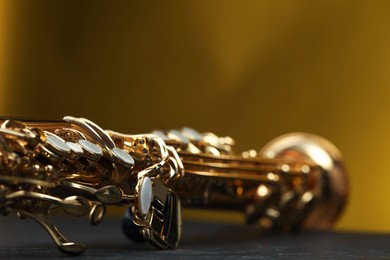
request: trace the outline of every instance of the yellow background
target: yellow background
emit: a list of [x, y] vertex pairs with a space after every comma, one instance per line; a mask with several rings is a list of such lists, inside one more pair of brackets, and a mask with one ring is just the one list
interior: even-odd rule
[[238, 145], [237, 150], [260, 148], [271, 139], [281, 134], [292, 131], [312, 132], [326, 137], [336, 144], [344, 154], [351, 180], [351, 195], [345, 213], [336, 226], [340, 229], [382, 231], [390, 232], [390, 115], [390, 1], [226, 1], [69, 1], [0, 1], [0, 112], [4, 115], [56, 119], [69, 115], [87, 117], [104, 127], [128, 133], [142, 133], [157, 128], [191, 126], [200, 130], [234, 137]]

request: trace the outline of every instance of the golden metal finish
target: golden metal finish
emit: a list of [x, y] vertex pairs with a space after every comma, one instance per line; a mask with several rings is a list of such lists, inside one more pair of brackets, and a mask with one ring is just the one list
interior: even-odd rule
[[103, 129], [87, 119], [67, 116], [61, 121], [43, 121], [0, 119], [0, 213], [6, 215], [15, 211], [19, 217], [30, 217], [46, 229], [61, 252], [72, 255], [77, 255], [85, 252], [86, 246], [68, 241], [51, 222], [50, 213], [53, 209], [60, 208], [68, 214], [75, 216], [89, 215], [90, 224], [95, 225], [103, 220], [106, 205], [119, 204], [129, 205], [123, 224], [124, 233], [134, 241], [146, 241], [158, 248], [177, 248], [181, 234], [181, 206], [191, 207], [237, 210], [243, 211], [249, 224], [258, 223], [263, 229], [282, 230], [330, 227], [342, 210], [348, 191], [347, 177], [338, 150], [326, 140], [317, 136], [297, 133], [280, 137], [264, 147], [259, 153], [251, 149], [238, 156], [233, 153], [234, 140], [228, 137], [218, 137], [211, 133], [201, 134], [190, 128], [155, 131], [151, 134], [137, 135], [127, 135]]

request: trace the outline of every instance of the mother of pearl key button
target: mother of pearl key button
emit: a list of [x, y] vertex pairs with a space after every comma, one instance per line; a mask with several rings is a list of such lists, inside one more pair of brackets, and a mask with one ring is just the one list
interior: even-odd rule
[[78, 143], [84, 151], [85, 152], [85, 156], [90, 158], [91, 159], [95, 160], [100, 158], [103, 154], [103, 152], [101, 148], [97, 145], [87, 140], [81, 139], [77, 141], [79, 142]]
[[67, 154], [70, 152], [70, 148], [63, 139], [49, 132], [45, 132], [46, 138], [46, 143], [49, 149], [54, 152], [57, 152], [63, 155]]
[[142, 181], [139, 187], [138, 202], [138, 208], [139, 212], [143, 215], [145, 215], [148, 213], [151, 206], [152, 198], [153, 194], [152, 189], [152, 183], [150, 178], [145, 176], [142, 180]]
[[135, 164], [134, 160], [131, 155], [124, 150], [121, 149], [117, 147], [114, 147], [111, 151], [112, 154], [116, 160], [124, 166], [127, 167], [131, 167]]

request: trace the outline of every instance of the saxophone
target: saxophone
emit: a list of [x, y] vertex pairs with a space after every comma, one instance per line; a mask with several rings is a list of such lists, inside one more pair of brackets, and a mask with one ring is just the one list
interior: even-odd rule
[[348, 181], [340, 152], [326, 139], [311, 134], [295, 133], [282, 136], [272, 141], [258, 152], [252, 149], [239, 154], [233, 153], [234, 141], [231, 137], [220, 137], [210, 133], [200, 133], [190, 128], [159, 130], [146, 134], [131, 135], [103, 129], [89, 119], [67, 116], [59, 121], [46, 121], [0, 118], [0, 213], [5, 216], [14, 213], [21, 218], [29, 217], [41, 225], [49, 234], [60, 251], [69, 255], [80, 255], [86, 250], [86, 245], [67, 240], [52, 222], [50, 215], [52, 210], [59, 208], [71, 216], [88, 216], [91, 224], [96, 226], [103, 220], [107, 205], [128, 204], [122, 227], [126, 236], [133, 241], [145, 241], [157, 248], [164, 249], [178, 247], [181, 235], [181, 207], [235, 210], [242, 211], [248, 224], [256, 224], [264, 230], [285, 231], [305, 229], [329, 228], [341, 213], [348, 194]]

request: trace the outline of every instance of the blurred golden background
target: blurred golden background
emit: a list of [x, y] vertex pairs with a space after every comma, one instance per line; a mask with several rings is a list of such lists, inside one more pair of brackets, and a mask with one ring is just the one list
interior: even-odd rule
[[335, 143], [344, 154], [351, 180], [351, 195], [345, 213], [337, 224], [337, 228], [351, 230], [390, 231], [390, 87], [390, 1], [226, 1], [79, 1], [0, 1], [0, 111], [2, 115], [56, 119], [69, 115], [88, 117], [103, 127], [129, 133], [140, 133], [159, 128], [190, 126], [200, 130], [235, 137], [238, 151], [251, 148], [259, 149], [274, 137], [287, 132], [296, 131], [312, 132], [323, 136]]

